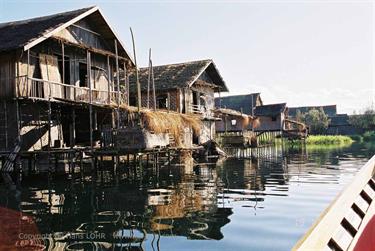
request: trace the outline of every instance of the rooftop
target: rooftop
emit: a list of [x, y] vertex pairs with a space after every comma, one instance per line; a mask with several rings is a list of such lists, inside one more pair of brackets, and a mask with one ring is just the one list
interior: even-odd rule
[[[203, 60], [200, 60], [180, 63], [163, 65], [153, 66], [154, 80], [156, 90], [167, 90], [186, 87], [191, 86], [205, 71], [210, 78], [217, 87], [217, 92], [220, 87], [220, 91], [228, 91], [224, 81], [215, 65], [211, 59], [207, 59]], [[149, 74], [149, 68], [148, 67], [144, 68], [139, 68], [139, 81], [141, 85], [141, 91], [147, 91], [147, 86]], [[130, 75], [130, 91], [133, 92], [136, 90], [135, 79], [135, 75], [134, 73]]]
[[255, 107], [254, 114], [256, 116], [276, 116], [284, 112], [286, 108], [286, 103], [280, 103], [276, 104], [272, 104], [259, 106]]

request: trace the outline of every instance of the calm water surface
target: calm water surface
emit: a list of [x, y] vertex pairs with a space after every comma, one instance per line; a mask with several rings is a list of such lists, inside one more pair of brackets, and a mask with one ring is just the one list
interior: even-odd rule
[[374, 149], [361, 145], [355, 145], [351, 147], [339, 149], [289, 149], [283, 153], [279, 150], [275, 156], [255, 159], [228, 159], [213, 165], [199, 165], [192, 168], [177, 166], [164, 166], [159, 169], [145, 168], [122, 172], [114, 177], [110, 171], [99, 173], [97, 177], [77, 175], [73, 178], [69, 176], [29, 178], [23, 180], [20, 191], [16, 192], [0, 188], [0, 207], [18, 210], [32, 216], [38, 232], [45, 235], [42, 243], [49, 246], [50, 250], [211, 250], [289, 250], [311, 225], [318, 216], [353, 178], [361, 166], [375, 153]]

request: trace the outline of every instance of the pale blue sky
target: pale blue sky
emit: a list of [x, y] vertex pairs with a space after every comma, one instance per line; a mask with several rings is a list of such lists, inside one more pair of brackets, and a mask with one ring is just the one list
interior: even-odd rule
[[152, 47], [154, 65], [209, 58], [214, 60], [230, 90], [230, 94], [240, 94], [254, 92], [261, 92], [265, 103], [287, 102], [288, 106], [338, 104], [338, 111], [351, 113], [355, 110], [360, 110], [373, 103], [375, 98], [374, 72], [375, 68], [374, 50], [375, 34], [374, 1], [206, 1], [113, 1], [45, 1], [20, 1], [0, 0], [0, 22], [34, 17], [94, 5], [98, 5], [126, 46], [131, 51], [129, 28], [131, 26], [135, 32], [138, 57], [141, 67], [147, 64], [148, 48]]

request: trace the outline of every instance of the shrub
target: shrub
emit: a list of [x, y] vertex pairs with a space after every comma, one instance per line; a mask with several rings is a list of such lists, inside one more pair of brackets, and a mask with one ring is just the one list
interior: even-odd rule
[[307, 144], [324, 145], [339, 145], [350, 144], [354, 141], [348, 136], [336, 135], [312, 135], [308, 137], [306, 141]]

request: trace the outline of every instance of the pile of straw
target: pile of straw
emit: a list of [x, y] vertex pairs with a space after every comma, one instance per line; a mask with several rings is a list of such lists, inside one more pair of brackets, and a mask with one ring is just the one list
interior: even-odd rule
[[[202, 124], [202, 123], [199, 117], [194, 115], [190, 115], [173, 112], [164, 111], [160, 110], [154, 111], [147, 109], [142, 109], [140, 112], [140, 117], [143, 127], [149, 131], [157, 134], [162, 133], [168, 133], [172, 135], [175, 141], [177, 146], [181, 146], [184, 133], [186, 128], [192, 128], [193, 132], [199, 136]], [[128, 109], [129, 113], [135, 113], [136, 111]]]

